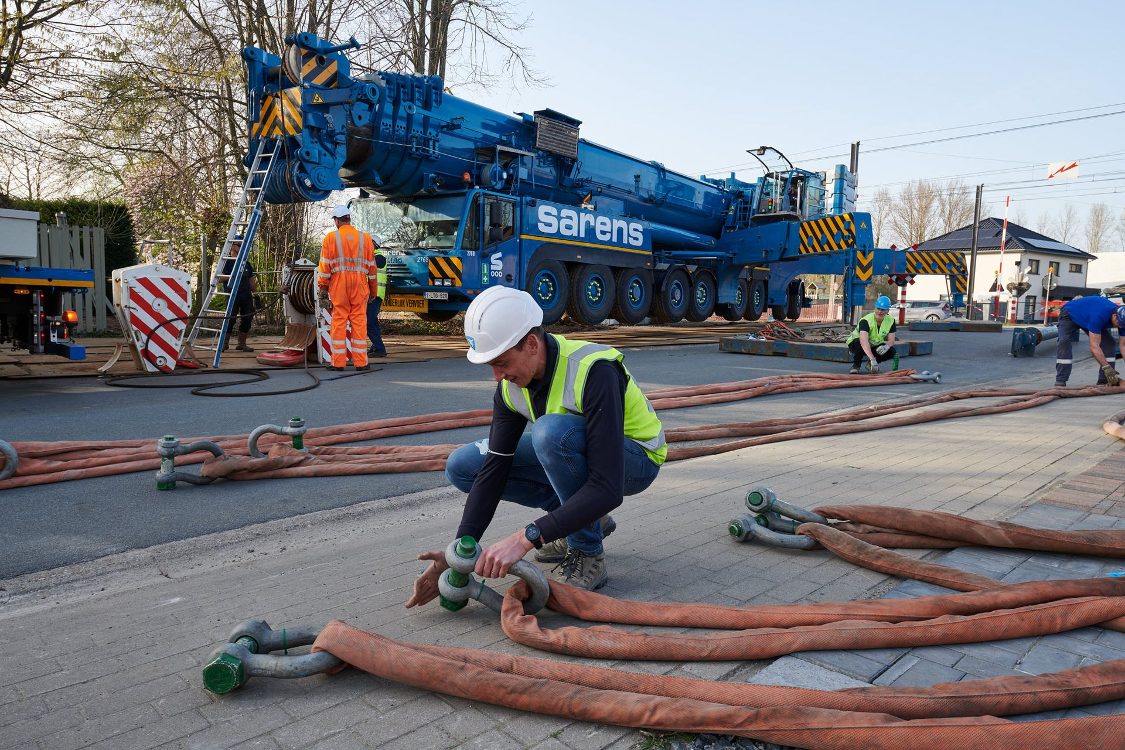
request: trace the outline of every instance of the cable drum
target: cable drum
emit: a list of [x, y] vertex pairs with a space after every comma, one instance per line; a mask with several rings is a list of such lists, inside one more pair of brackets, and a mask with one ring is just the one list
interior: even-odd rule
[[302, 85], [302, 71], [304, 63], [304, 56], [301, 49], [295, 44], [290, 44], [283, 55], [281, 67], [284, 74], [292, 84], [298, 85]]
[[291, 304], [298, 312], [308, 315], [315, 315], [314, 272], [314, 267], [291, 267], [285, 292]]

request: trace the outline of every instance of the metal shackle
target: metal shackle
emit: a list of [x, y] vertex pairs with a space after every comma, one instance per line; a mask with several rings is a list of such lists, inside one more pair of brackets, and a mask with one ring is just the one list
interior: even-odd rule
[[186, 455], [201, 450], [206, 450], [216, 457], [222, 457], [224, 453], [223, 449], [215, 443], [210, 441], [199, 441], [187, 444], [181, 444], [173, 435], [165, 435], [157, 442], [157, 452], [161, 459], [161, 468], [156, 474], [157, 489], [166, 490], [174, 489], [177, 482], [182, 481], [198, 485], [205, 485], [214, 481], [215, 477], [205, 477], [195, 474], [176, 470], [174, 460], [176, 456]]
[[265, 621], [247, 620], [234, 629], [227, 643], [217, 648], [202, 669], [203, 686], [212, 693], [226, 694], [245, 684], [251, 676], [264, 676], [280, 678], [298, 678], [326, 672], [341, 666], [344, 662], [326, 651], [299, 655], [274, 655], [270, 652], [313, 644], [321, 628], [305, 628], [273, 630]]
[[8, 479], [16, 473], [18, 466], [18, 454], [14, 446], [4, 440], [0, 440], [0, 452], [4, 457], [5, 461], [4, 465], [0, 470], [0, 480]]
[[307, 430], [305, 422], [301, 417], [294, 417], [289, 420], [288, 426], [284, 427], [272, 424], [261, 425], [253, 430], [248, 437], [248, 451], [251, 457], [262, 458], [267, 457], [257, 448], [257, 442], [263, 434], [274, 434], [293, 437], [293, 446], [297, 451], [308, 452], [303, 443], [303, 436]]
[[807, 550], [816, 548], [819, 544], [811, 537], [801, 535], [777, 532], [768, 528], [754, 516], [746, 515], [729, 522], [728, 531], [736, 540], [743, 542], [756, 541], [769, 545], [783, 548]]
[[[816, 523], [827, 524], [828, 520], [824, 516], [796, 505], [791, 504], [779, 499], [775, 492], [764, 485], [750, 489], [745, 498], [745, 503], [748, 509], [758, 514], [767, 514], [767, 518], [782, 516], [801, 523]], [[774, 524], [779, 528], [786, 525], [778, 517]]]
[[927, 370], [923, 370], [923, 371], [910, 374], [911, 379], [920, 382], [931, 382], [939, 384], [942, 382], [942, 374], [939, 372], [931, 372]]
[[[471, 556], [464, 554], [467, 546], [463, 538], [451, 542], [445, 553], [446, 561], [450, 568], [439, 577], [438, 586], [441, 597], [452, 605], [461, 606], [449, 606], [443, 600], [442, 605], [451, 610], [459, 609], [470, 599], [475, 599], [497, 613], [501, 611], [503, 596], [485, 584], [484, 580], [477, 580], [472, 573], [482, 550], [481, 545], [474, 545]], [[510, 567], [508, 573], [525, 581], [531, 592], [523, 607], [525, 614], [534, 614], [543, 609], [549, 597], [549, 583], [540, 569], [527, 561], [520, 560]]]

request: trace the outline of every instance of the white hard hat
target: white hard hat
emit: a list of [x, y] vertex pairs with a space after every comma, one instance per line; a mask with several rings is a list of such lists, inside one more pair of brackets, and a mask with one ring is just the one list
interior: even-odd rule
[[368, 235], [372, 240], [375, 246], [377, 247], [382, 245], [382, 240], [380, 236], [374, 233], [368, 233]]
[[484, 364], [494, 359], [517, 344], [532, 329], [542, 324], [543, 310], [527, 292], [507, 287], [489, 287], [473, 300], [465, 313], [464, 332], [470, 348], [467, 354], [468, 360], [475, 364]]
[[331, 213], [331, 218], [340, 218], [349, 217], [351, 213], [350, 208], [344, 204], [338, 204], [333, 209]]

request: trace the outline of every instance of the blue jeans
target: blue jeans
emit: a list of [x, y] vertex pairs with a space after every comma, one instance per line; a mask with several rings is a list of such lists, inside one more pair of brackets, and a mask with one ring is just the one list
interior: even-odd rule
[[369, 353], [386, 353], [385, 345], [382, 339], [378, 318], [383, 300], [376, 297], [369, 300], [367, 304], [367, 336], [371, 342]]
[[[543, 416], [531, 424], [518, 443], [510, 473], [501, 498], [525, 506], [550, 512], [564, 504], [586, 483], [588, 475], [586, 451], [586, 421], [582, 416], [552, 414]], [[469, 492], [484, 461], [488, 448], [488, 440], [484, 439], [455, 450], [447, 460], [446, 475], [451, 483], [464, 492]], [[633, 440], [624, 439], [624, 496], [636, 495], [647, 489], [660, 469]], [[568, 546], [588, 554], [601, 554], [603, 535], [599, 519], [567, 536]]]

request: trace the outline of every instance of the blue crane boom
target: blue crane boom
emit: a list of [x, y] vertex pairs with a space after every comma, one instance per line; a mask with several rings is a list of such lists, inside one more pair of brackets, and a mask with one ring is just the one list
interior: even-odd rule
[[770, 169], [758, 180], [694, 178], [579, 137], [581, 121], [551, 109], [508, 116], [445, 92], [440, 78], [387, 72], [354, 74], [346, 53], [358, 43], [333, 44], [310, 33], [299, 33], [280, 57], [257, 47], [243, 50], [248, 73], [248, 120], [252, 154], [263, 137], [280, 139], [282, 165], [270, 172], [262, 194], [269, 203], [318, 201], [343, 188], [360, 188], [362, 198], [353, 202], [353, 223], [380, 236], [389, 254], [387, 309], [410, 309], [431, 320], [449, 319], [489, 285], [500, 284], [527, 289], [543, 307], [548, 323], [565, 314], [588, 325], [609, 317], [634, 324], [651, 315], [661, 321], [702, 320], [716, 312], [730, 320], [759, 318], [770, 304], [776, 317], [797, 318], [805, 301], [800, 273], [835, 273], [847, 276], [846, 292], [852, 304], [862, 303], [864, 288], [876, 275], [906, 269], [905, 254], [873, 248], [870, 217], [841, 199], [855, 180], [840, 166], [832, 176], [794, 167]]

